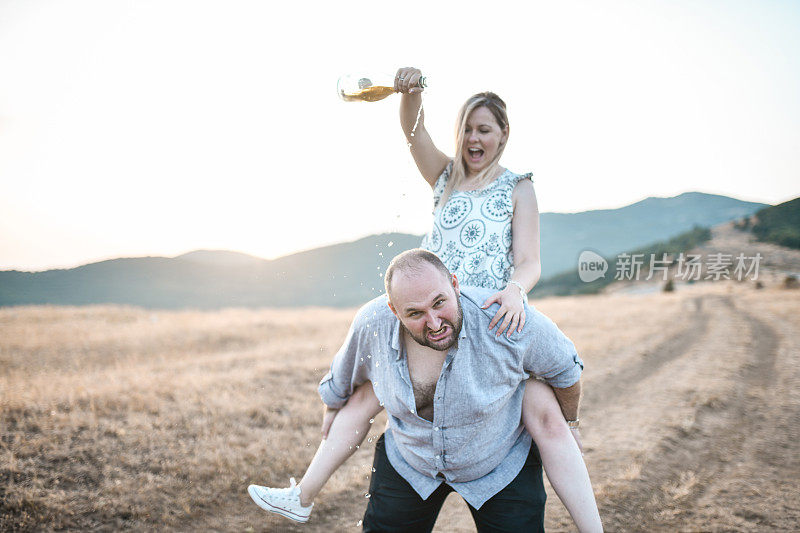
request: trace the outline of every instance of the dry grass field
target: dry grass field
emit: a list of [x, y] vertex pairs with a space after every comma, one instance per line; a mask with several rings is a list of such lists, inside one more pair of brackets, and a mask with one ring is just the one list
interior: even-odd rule
[[[26, 307], [0, 309], [0, 530], [324, 531], [355, 531], [364, 509], [373, 446], [367, 441], [321, 493], [310, 522], [303, 527], [260, 510], [250, 500], [245, 490], [249, 483], [285, 485], [291, 475], [299, 478], [318, 444], [321, 407], [315, 388], [347, 331], [354, 310], [227, 310], [216, 312], [165, 312], [119, 307]], [[756, 291], [752, 283], [718, 283], [683, 287], [674, 293], [622, 294], [548, 299], [534, 302], [574, 340], [587, 364], [582, 418], [587, 460], [607, 531], [797, 531], [800, 524], [800, 292], [772, 286]], [[439, 518], [437, 532], [474, 531], [467, 507], [452, 494]], [[573, 530], [568, 515], [551, 491], [546, 522], [551, 531]], [[369, 439], [379, 434], [386, 417], [381, 414]]]

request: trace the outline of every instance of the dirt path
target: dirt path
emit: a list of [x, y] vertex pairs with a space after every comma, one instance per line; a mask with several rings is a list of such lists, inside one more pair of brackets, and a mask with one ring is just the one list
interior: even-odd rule
[[615, 401], [618, 395], [624, 394], [632, 384], [638, 383], [653, 375], [657, 374], [664, 365], [684, 355], [706, 334], [708, 329], [709, 315], [703, 312], [703, 297], [696, 297], [691, 299], [692, 316], [687, 327], [674, 333], [652, 349], [644, 353], [642, 359], [636, 363], [619, 368], [615, 373], [605, 376], [602, 381], [593, 383], [586, 390], [582, 402], [590, 412], [605, 403]]
[[[640, 477], [615, 496], [615, 501], [603, 501], [604, 514], [613, 518], [605, 521], [609, 530], [655, 530], [674, 531], [690, 525], [698, 514], [695, 503], [712, 483], [721, 484], [731, 465], [751, 441], [761, 438], [761, 427], [769, 409], [755, 401], [769, 383], [774, 371], [778, 341], [776, 333], [766, 323], [743, 310], [738, 310], [753, 342], [750, 358], [742, 362], [738, 380], [728, 398], [698, 405], [691, 427], [677, 429], [661, 441], [655, 454], [642, 464]], [[745, 520], [756, 522], [750, 526], [776, 526], [757, 514], [740, 513]], [[733, 309], [731, 298], [721, 298], [720, 303]]]

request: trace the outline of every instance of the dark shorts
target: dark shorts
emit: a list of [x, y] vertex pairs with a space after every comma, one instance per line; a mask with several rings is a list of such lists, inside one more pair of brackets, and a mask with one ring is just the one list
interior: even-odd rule
[[[383, 434], [376, 445], [369, 490], [370, 496], [363, 520], [363, 532], [431, 532], [446, 497], [454, 490], [444, 482], [424, 501], [405, 479], [400, 476], [390, 463], [386, 454]], [[479, 532], [544, 532], [544, 511], [546, 495], [542, 479], [541, 463], [536, 446], [532, 444], [530, 453], [522, 470], [511, 483], [477, 509], [471, 506], [469, 508]]]

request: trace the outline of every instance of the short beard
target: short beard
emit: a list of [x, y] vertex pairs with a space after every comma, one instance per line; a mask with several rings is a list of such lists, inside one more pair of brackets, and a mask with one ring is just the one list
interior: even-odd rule
[[439, 351], [447, 351], [458, 342], [463, 324], [463, 312], [460, 298], [456, 295], [457, 303], [457, 313], [456, 322], [455, 324], [443, 319], [443, 324], [449, 325], [452, 331], [452, 339], [445, 345], [434, 343], [428, 340], [427, 335], [429, 331], [427, 328], [423, 333], [422, 337], [418, 337], [405, 327], [401, 319], [400, 326], [417, 344]]

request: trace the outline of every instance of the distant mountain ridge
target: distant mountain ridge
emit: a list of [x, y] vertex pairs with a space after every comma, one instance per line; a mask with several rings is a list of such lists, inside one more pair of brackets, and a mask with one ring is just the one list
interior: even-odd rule
[[[76, 305], [116, 303], [153, 308], [198, 308], [245, 307], [354, 306], [362, 304], [383, 291], [382, 278], [390, 259], [399, 252], [418, 246], [422, 236], [395, 233], [369, 236], [356, 241], [323, 247], [271, 260], [267, 260], [232, 251], [197, 250], [173, 258], [155, 257], [113, 259], [65, 270], [37, 272], [0, 271], [0, 302], [2, 306], [36, 304]], [[543, 279], [574, 267], [581, 250], [591, 249], [605, 256], [670, 238], [697, 226], [710, 226], [753, 214], [766, 205], [703, 193], [686, 193], [672, 198], [648, 198], [625, 207], [569, 214], [545, 213], [541, 215], [541, 248]]]
[[762, 208], [765, 204], [743, 201], [724, 196], [693, 192], [688, 192], [675, 197], [666, 198], [650, 197], [622, 208], [587, 211], [573, 214], [543, 213], [540, 218], [542, 270], [542, 280], [575, 266], [579, 252], [590, 248], [605, 257], [637, 247], [668, 239], [691, 229], [695, 226], [708, 227], [751, 214]]

